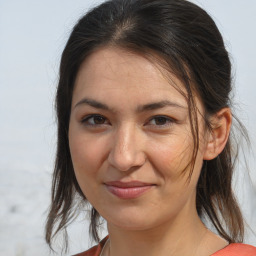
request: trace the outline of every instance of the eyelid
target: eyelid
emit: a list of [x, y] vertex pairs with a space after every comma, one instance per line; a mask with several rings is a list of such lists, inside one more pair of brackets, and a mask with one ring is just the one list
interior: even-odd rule
[[[143, 126], [148, 126], [155, 127], [158, 129], [170, 127], [172, 125], [177, 122], [177, 120], [169, 116], [163, 115], [157, 115], [150, 117]], [[87, 115], [82, 117], [80, 121], [83, 125], [87, 126], [96, 127], [108, 125], [112, 125], [111, 124], [107, 118], [101, 114], [89, 114]], [[98, 117], [105, 119], [103, 123], [96, 124], [98, 123], [90, 123], [89, 120], [94, 118]], [[161, 118], [166, 122], [163, 124], [156, 124], [158, 123], [153, 124], [151, 123], [152, 121], [158, 119], [156, 118]]]
[[[86, 126], [100, 126], [108, 124], [110, 124], [110, 123], [107, 118], [100, 114], [89, 114], [81, 118], [81, 123]], [[88, 121], [89, 119], [94, 118], [96, 117], [100, 117], [104, 119], [104, 120], [108, 122], [106, 124], [105, 122], [101, 124], [90, 124]]]
[[[161, 128], [173, 125], [173, 123], [176, 123], [177, 121], [177, 120], [169, 116], [163, 115], [158, 115], [151, 117], [146, 123], [146, 125], [154, 126], [161, 129]], [[167, 123], [162, 125], [153, 124], [149, 124], [149, 122], [155, 119], [157, 119], [158, 118], [162, 118], [166, 119]]]

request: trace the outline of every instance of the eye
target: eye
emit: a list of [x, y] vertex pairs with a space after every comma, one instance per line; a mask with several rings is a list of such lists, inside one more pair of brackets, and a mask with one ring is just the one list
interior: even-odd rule
[[85, 125], [92, 126], [98, 126], [102, 125], [109, 124], [109, 122], [104, 116], [96, 114], [92, 114], [92, 115], [87, 116], [84, 118], [83, 118], [81, 122]]
[[159, 126], [159, 128], [168, 126], [172, 125], [175, 121], [175, 120], [169, 117], [165, 116], [156, 116], [152, 118], [147, 122], [147, 125], [155, 126]]

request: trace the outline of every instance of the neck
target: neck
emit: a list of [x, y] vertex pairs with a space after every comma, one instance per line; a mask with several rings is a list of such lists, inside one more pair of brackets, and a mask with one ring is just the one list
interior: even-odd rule
[[208, 231], [201, 221], [196, 212], [192, 213], [190, 211], [189, 217], [184, 222], [184, 218], [177, 218], [168, 222], [163, 223], [155, 228], [151, 228], [144, 230], [131, 230], [123, 229], [114, 225], [108, 224], [108, 228], [110, 239], [109, 248], [109, 256], [128, 256], [139, 255], [156, 256], [154, 255], [163, 256], [173, 256], [171, 255], [180, 256], [189, 256], [198, 254], [198, 247]]

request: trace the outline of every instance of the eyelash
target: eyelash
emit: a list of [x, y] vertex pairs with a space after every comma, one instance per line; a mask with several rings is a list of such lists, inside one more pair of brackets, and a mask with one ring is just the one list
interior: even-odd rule
[[85, 117], [81, 120], [81, 124], [82, 123], [87, 126], [93, 126], [91, 127], [105, 125], [105, 123], [99, 124], [94, 123], [94, 124], [89, 123], [90, 118], [91, 119], [94, 119], [95, 122], [95, 119], [93, 118], [101, 118], [105, 120], [105, 121], [107, 120], [104, 116], [97, 114], [92, 114], [90, 115], [89, 115]]
[[[169, 127], [169, 126], [173, 125], [174, 122], [175, 124], [176, 120], [170, 117], [162, 115], [158, 115], [160, 116], [154, 116], [151, 118], [150, 119], [146, 124], [149, 124], [149, 122], [152, 122], [150, 121], [155, 120], [155, 124], [152, 124], [152, 126], [154, 126], [160, 129], [163, 128]], [[165, 124], [159, 125], [156, 124], [156, 122], [157, 118], [159, 122], [159, 119], [162, 119], [162, 121], [165, 121]]]
[[[149, 119], [144, 126], [148, 125], [153, 126], [159, 128], [159, 129], [168, 127], [172, 125], [172, 124], [176, 122], [176, 120], [167, 116], [161, 115], [157, 115], [159, 116], [154, 116]], [[92, 114], [85, 117], [81, 120], [81, 123], [87, 126], [96, 127], [108, 124], [109, 126], [110, 122], [105, 123], [107, 120], [108, 119], [103, 116], [98, 114]], [[95, 122], [95, 118], [99, 118], [103, 119], [104, 123], [96, 124]], [[157, 119], [165, 122], [164, 124], [157, 125], [156, 122]], [[94, 122], [93, 124], [89, 122], [91, 118]], [[154, 124], [150, 124], [151, 120], [152, 121], [155, 120]]]

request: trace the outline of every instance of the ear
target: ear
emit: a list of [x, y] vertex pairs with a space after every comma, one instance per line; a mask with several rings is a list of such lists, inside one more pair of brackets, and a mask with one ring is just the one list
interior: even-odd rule
[[207, 143], [204, 154], [204, 160], [211, 160], [218, 156], [222, 151], [224, 148], [229, 137], [232, 120], [232, 116], [230, 108], [223, 108], [218, 112], [211, 117], [210, 121], [212, 128], [208, 137]]

